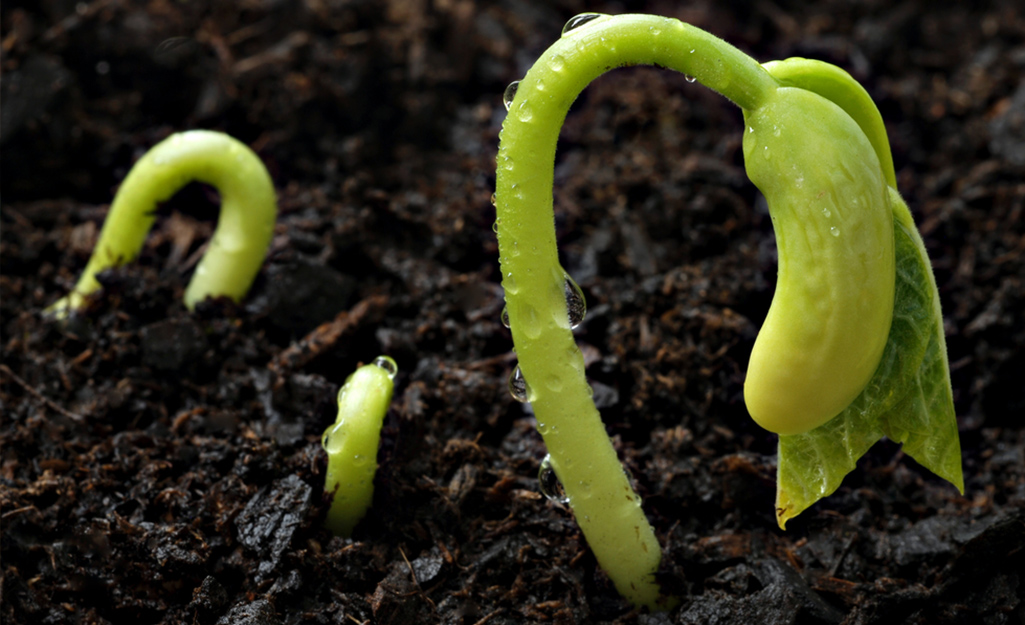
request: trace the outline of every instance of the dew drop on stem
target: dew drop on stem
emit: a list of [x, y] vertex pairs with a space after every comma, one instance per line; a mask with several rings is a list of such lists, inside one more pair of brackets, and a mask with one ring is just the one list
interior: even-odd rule
[[506, 110], [510, 110], [514, 99], [517, 92], [520, 81], [514, 81], [508, 85], [503, 94], [503, 103]]
[[338, 453], [342, 448], [345, 437], [344, 423], [337, 423], [326, 429], [322, 436], [322, 446], [325, 451], [330, 454]]
[[564, 288], [570, 328], [576, 328], [583, 321], [586, 315], [586, 300], [580, 287], [568, 274], [564, 274]]
[[518, 364], [508, 378], [508, 385], [509, 391], [514, 400], [523, 403], [530, 401], [530, 389]]
[[518, 119], [522, 122], [530, 122], [533, 118], [533, 112], [529, 102], [525, 101], [518, 107], [517, 115]]
[[511, 327], [510, 326], [508, 307], [507, 306], [502, 309], [500, 317], [502, 325], [507, 328]]
[[565, 36], [571, 32], [592, 21], [603, 16], [603, 14], [597, 13], [581, 13], [569, 19], [564, 26], [562, 32], [562, 36]]
[[697, 81], [696, 77], [689, 75], [685, 74], [684, 76], [685, 80], [689, 83], [693, 83]]
[[565, 504], [569, 502], [569, 498], [566, 494], [561, 483], [558, 478], [552, 465], [550, 455], [546, 455], [541, 463], [538, 475], [539, 487], [541, 493], [549, 500], [561, 504]]
[[393, 358], [383, 355], [375, 359], [372, 364], [384, 370], [390, 379], [394, 379], [398, 371], [398, 367]]

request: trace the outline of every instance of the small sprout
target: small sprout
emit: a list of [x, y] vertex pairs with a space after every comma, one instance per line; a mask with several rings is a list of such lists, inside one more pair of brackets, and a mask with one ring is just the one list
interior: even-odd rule
[[131, 262], [137, 257], [154, 222], [157, 205], [171, 197], [189, 182], [197, 181], [213, 185], [221, 195], [221, 211], [215, 232], [185, 292], [185, 306], [190, 309], [205, 298], [225, 296], [239, 302], [248, 291], [263, 262], [272, 237], [277, 213], [275, 191], [269, 174], [257, 155], [245, 145], [223, 133], [201, 130], [195, 130], [171, 135], [148, 151], [133, 167], [116, 194], [92, 256], [72, 292], [48, 308], [46, 312], [60, 319], [86, 306], [88, 296], [101, 288], [95, 276], [104, 270]]
[[673, 604], [654, 580], [662, 551], [608, 437], [586, 381], [584, 360], [570, 330], [583, 317], [583, 301], [558, 264], [552, 192], [555, 151], [560, 128], [572, 103], [587, 84], [611, 68], [644, 63], [672, 69], [726, 96], [744, 111], [743, 145], [747, 174], [767, 198], [779, 249], [779, 279], [772, 305], [753, 351], [744, 392], [749, 411], [758, 423], [780, 435], [777, 513], [780, 524], [834, 490], [869, 446], [884, 435], [905, 444], [905, 452], [962, 488], [960, 456], [937, 292], [921, 239], [898, 192], [882, 118], [864, 89], [842, 70], [822, 62], [794, 59], [762, 65], [720, 39], [678, 20], [653, 16], [584, 14], [568, 21], [562, 35], [504, 98], [507, 111], [497, 157], [496, 195], [500, 259], [506, 303], [502, 321], [510, 327], [519, 363], [509, 384], [513, 397], [530, 401], [549, 454], [540, 475], [548, 493], [558, 484], [598, 561], [622, 595], [635, 604], [660, 609]]
[[347, 379], [338, 394], [338, 414], [336, 422], [324, 431], [321, 444], [329, 457], [324, 491], [333, 497], [324, 525], [338, 536], [348, 537], [370, 507], [373, 497], [373, 482], [377, 467], [377, 457], [381, 428], [391, 400], [394, 386], [393, 381], [398, 369], [394, 360], [387, 356], [380, 356], [371, 364], [360, 367]]

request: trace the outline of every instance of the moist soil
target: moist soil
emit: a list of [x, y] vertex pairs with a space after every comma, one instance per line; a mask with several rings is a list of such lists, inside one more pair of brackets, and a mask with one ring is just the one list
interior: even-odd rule
[[[310, 623], [794, 623], [1025, 623], [1025, 300], [1025, 22], [1019, 2], [712, 3], [469, 2], [465, 0], [174, 2], [4, 2], [2, 13], [2, 365], [0, 369], [2, 616], [5, 623], [164, 623], [260, 625]], [[619, 69], [597, 80], [576, 103], [562, 132], [556, 172], [556, 222], [563, 262], [586, 294], [590, 312], [577, 333], [605, 422], [665, 549], [661, 581], [683, 601], [662, 615], [632, 611], [600, 572], [567, 508], [539, 494], [537, 472], [545, 451], [528, 407], [511, 400], [505, 381], [516, 364], [502, 310], [492, 194], [503, 91], [557, 38], [566, 19], [584, 10], [670, 14], [715, 33], [763, 60], [802, 56], [838, 63], [866, 85], [887, 122], [899, 180], [932, 257], [942, 301], [967, 482], [963, 497], [883, 440], [871, 450], [837, 492], [779, 531], [773, 510], [776, 438], [752, 424], [741, 398], [746, 363], [775, 288], [776, 249], [764, 200], [743, 173], [741, 113], [724, 99], [679, 75], [651, 68]], [[252, 146], [270, 168], [281, 211], [269, 257], [249, 297], [239, 305], [213, 300], [186, 312], [181, 294], [216, 221], [217, 194], [193, 184], [164, 204], [139, 261], [103, 274], [104, 289], [85, 314], [61, 325], [40, 313], [70, 289], [87, 259], [118, 183], [144, 151], [172, 132], [199, 127], [223, 130]], [[373, 507], [350, 540], [323, 530], [325, 460], [319, 436], [334, 419], [338, 386], [356, 366], [388, 353], [401, 367], [383, 434]]]

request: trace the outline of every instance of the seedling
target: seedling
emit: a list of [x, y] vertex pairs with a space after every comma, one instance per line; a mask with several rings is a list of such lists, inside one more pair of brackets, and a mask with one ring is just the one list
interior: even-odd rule
[[154, 222], [157, 205], [167, 200], [189, 182], [200, 181], [214, 186], [221, 196], [221, 212], [214, 235], [184, 294], [185, 306], [191, 310], [200, 301], [209, 297], [226, 296], [238, 302], [247, 293], [263, 262], [272, 237], [277, 212], [275, 191], [269, 174], [257, 155], [240, 142], [220, 132], [196, 130], [172, 135], [152, 148], [133, 167], [117, 192], [91, 258], [72, 292], [48, 308], [47, 312], [59, 318], [85, 307], [88, 296], [101, 288], [95, 276], [102, 271], [131, 262], [137, 257]]
[[393, 380], [398, 370], [394, 360], [386, 356], [379, 356], [373, 363], [358, 368], [345, 382], [338, 394], [338, 414], [336, 422], [323, 433], [322, 444], [328, 455], [328, 464], [324, 490], [333, 498], [324, 525], [339, 536], [349, 537], [372, 503], [373, 493], [373, 482], [377, 467], [377, 456], [381, 430], [393, 393]]
[[797, 58], [761, 65], [718, 38], [677, 20], [653, 16], [584, 14], [569, 20], [561, 37], [505, 95], [507, 110], [497, 160], [496, 203], [500, 259], [509, 323], [519, 363], [509, 382], [514, 398], [531, 403], [549, 455], [545, 463], [559, 478], [569, 505], [599, 563], [623, 596], [635, 604], [654, 608], [667, 606], [654, 577], [662, 555], [656, 537], [620, 464], [592, 400], [581, 354], [570, 331], [582, 318], [582, 295], [559, 263], [555, 237], [552, 192], [555, 151], [559, 131], [572, 102], [587, 84], [610, 68], [646, 64], [673, 69], [727, 97], [744, 111], [743, 149], [747, 174], [768, 200], [779, 252], [779, 278], [772, 305], [753, 350], [743, 393], [751, 416], [763, 427], [779, 434], [777, 517], [780, 525], [834, 491], [862, 454], [883, 435], [903, 443], [905, 452], [963, 490], [960, 455], [937, 291], [922, 241], [899, 194], [882, 119], [865, 90], [845, 72], [825, 63]]

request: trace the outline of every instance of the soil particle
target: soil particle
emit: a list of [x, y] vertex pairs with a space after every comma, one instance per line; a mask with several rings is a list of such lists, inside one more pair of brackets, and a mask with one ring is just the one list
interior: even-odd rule
[[322, 323], [334, 318], [338, 312], [349, 308], [353, 287], [351, 279], [326, 266], [305, 261], [296, 261], [285, 264], [271, 264], [267, 270], [263, 288], [256, 288], [248, 308], [258, 314], [266, 314], [272, 325], [286, 332], [292, 337], [303, 336]]
[[139, 330], [142, 353], [142, 364], [163, 371], [181, 371], [187, 375], [193, 368], [189, 366], [200, 358], [208, 347], [205, 335], [200, 327], [190, 319], [161, 321], [151, 324]]
[[271, 603], [264, 599], [258, 599], [251, 602], [237, 604], [217, 621], [217, 625], [278, 625], [282, 622], [277, 616]]
[[304, 522], [311, 503], [312, 488], [295, 475], [291, 475], [264, 488], [250, 499], [236, 521], [238, 540], [260, 558], [257, 577], [265, 577], [276, 568], [299, 526]]

